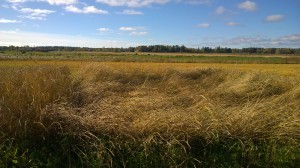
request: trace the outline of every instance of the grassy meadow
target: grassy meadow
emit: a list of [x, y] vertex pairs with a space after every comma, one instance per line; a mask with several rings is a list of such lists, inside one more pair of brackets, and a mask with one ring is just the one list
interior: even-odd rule
[[[122, 62], [97, 62], [97, 60], [55, 60], [39, 59], [35, 60], [9, 59], [2, 59], [0, 63], [0, 167], [299, 167], [300, 154], [300, 64], [281, 64], [275, 61], [265, 64], [260, 61], [258, 65], [253, 61], [232, 63], [226, 62], [191, 63], [171, 61], [163, 61]], [[254, 59], [261, 61], [260, 57], [250, 57]], [[284, 57], [279, 57], [275, 59], [287, 59]]]
[[8, 51], [0, 53], [0, 60], [65, 60], [89, 61], [106, 62], [144, 62], [167, 63], [220, 63], [253, 64], [300, 64], [300, 55], [293, 55], [251, 54], [211, 54], [201, 53], [203, 54], [195, 53], [145, 53], [141, 52], [137, 53], [133, 52], [88, 52], [72, 51], [74, 52], [66, 51], [38, 52], [25, 52], [12, 51]]

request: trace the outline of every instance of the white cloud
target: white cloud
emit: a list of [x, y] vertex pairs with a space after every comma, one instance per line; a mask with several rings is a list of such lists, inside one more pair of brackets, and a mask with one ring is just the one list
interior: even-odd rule
[[244, 2], [239, 4], [238, 7], [238, 8], [248, 11], [255, 11], [257, 8], [257, 6], [255, 2], [250, 1], [246, 1]]
[[220, 46], [225, 47], [239, 48], [250, 47], [274, 48], [299, 48], [300, 44], [300, 34], [289, 34], [291, 35], [287, 35], [279, 37], [275, 37], [253, 36], [242, 36], [230, 38], [221, 37], [217, 36], [213, 37], [194, 37], [189, 40], [187, 46], [197, 47], [201, 46], [216, 47]]
[[126, 32], [130, 32], [129, 35], [134, 36], [143, 36], [148, 34], [148, 32], [144, 30], [146, 30], [146, 28], [144, 27], [120, 27], [119, 30], [122, 31]]
[[43, 9], [35, 9], [27, 8], [23, 8], [19, 10], [18, 11], [20, 12], [26, 15], [24, 17], [29, 19], [38, 20], [45, 20], [46, 17], [50, 14], [56, 12], [54, 11]]
[[149, 6], [155, 4], [157, 4], [162, 5], [172, 1], [175, 2], [179, 3], [182, 2], [191, 4], [195, 5], [200, 4], [209, 4], [213, 1], [211, 0], [96, 0], [97, 2], [105, 4], [111, 6], [121, 6], [136, 7], [140, 7]]
[[0, 23], [18, 23], [20, 21], [15, 20], [11, 20], [3, 18], [1, 18], [0, 21]]
[[200, 23], [202, 24], [198, 24], [198, 27], [202, 28], [206, 28], [210, 27], [210, 24], [208, 23]]
[[124, 31], [134, 31], [145, 30], [145, 27], [120, 27], [119, 30]]
[[118, 14], [131, 15], [143, 15], [144, 13], [143, 12], [134, 10], [127, 9], [123, 11]]
[[120, 27], [120, 30], [123, 31], [132, 31], [137, 30], [135, 28], [131, 27]]
[[7, 2], [14, 3], [23, 3], [29, 0], [6, 0]]
[[111, 30], [108, 28], [100, 28], [96, 30], [99, 30], [97, 31], [104, 32], [109, 32]]
[[159, 4], [161, 5], [166, 3], [170, 1], [171, 0], [97, 0], [97, 2], [105, 4], [111, 6], [122, 6], [135, 7], [139, 7], [148, 6], [154, 4]]
[[211, 0], [178, 0], [180, 3], [182, 1], [187, 2], [187, 3], [196, 5], [201, 4], [207, 4], [211, 3]]
[[222, 6], [220, 6], [216, 8], [215, 13], [215, 14], [220, 15], [224, 14], [226, 12], [226, 8]]
[[275, 41], [288, 42], [296, 42], [300, 43], [300, 34], [292, 34], [294, 35], [283, 36], [279, 38], [275, 39]]
[[137, 36], [143, 36], [148, 34], [148, 32], [144, 31], [140, 32], [134, 31], [130, 33], [130, 35]]
[[70, 6], [66, 6], [65, 9], [66, 11], [76, 13], [82, 13], [82, 10], [72, 5], [68, 5]]
[[12, 5], [11, 8], [15, 10], [19, 10], [18, 9], [17, 5]]
[[265, 21], [268, 22], [278, 22], [284, 19], [284, 15], [277, 14], [279, 15], [270, 15], [265, 18]]
[[[212, 2], [212, 0], [96, 0], [97, 2], [105, 4], [111, 6], [121, 6], [136, 7], [140, 7], [149, 6], [155, 4], [157, 4], [162, 5], [172, 1], [177, 2], [183, 2], [191, 4], [208, 4]], [[34, 1], [38, 2], [40, 1], [47, 2], [52, 5], [73, 5], [79, 3], [79, 0], [6, 0], [7, 2], [14, 3], [22, 3], [30, 1]]]
[[67, 5], [76, 4], [77, 2], [77, 0], [46, 0], [49, 4], [54, 5]]
[[232, 22], [227, 22], [226, 25], [229, 26], [240, 26], [240, 24], [235, 22], [234, 22], [230, 21]]
[[94, 38], [85, 37], [79, 36], [73, 36], [57, 34], [48, 34], [31, 32], [15, 31], [6, 31], [0, 30], [0, 46], [10, 46], [8, 45], [22, 46], [26, 45], [33, 46], [63, 46], [86, 47], [127, 47], [141, 45], [141, 44], [133, 41], [113, 40], [101, 40]]
[[289, 35], [283, 36], [276, 38], [266, 38], [258, 36], [256, 37], [239, 37], [223, 41], [222, 44], [227, 46], [231, 46], [250, 47], [254, 47], [252, 46], [261, 47], [294, 47], [298, 48], [300, 44], [300, 34], [292, 34], [294, 35]]
[[107, 14], [110, 12], [103, 10], [99, 9], [93, 6], [88, 6], [81, 8], [83, 9], [77, 8], [77, 7], [73, 5], [68, 5], [70, 6], [66, 6], [65, 9], [66, 11], [76, 13], [91, 14]]
[[[30, 32], [25, 32], [18, 30], [0, 30], [0, 46], [10, 46], [8, 45], [22, 46], [26, 45], [33, 46], [63, 46], [86, 47], [127, 47], [141, 45], [145, 44], [145, 42], [128, 41], [118, 40], [102, 40], [94, 38], [79, 36], [73, 36], [58, 34], [50, 34]], [[299, 48], [300, 44], [300, 34], [292, 34], [288, 35], [274, 38], [269, 38], [258, 36], [244, 36], [228, 39], [223, 38], [219, 37], [215, 38], [204, 38], [197, 43], [193, 44], [195, 46], [213, 46], [242, 47], [286, 47]], [[145, 35], [149, 33], [143, 31], [139, 33], [133, 33], [130, 35]]]
[[75, 4], [79, 1], [77, 0], [5, 0], [8, 2], [17, 4], [18, 3], [23, 3], [31, 1], [42, 2], [46, 2], [52, 5], [68, 5]]
[[87, 13], [101, 14], [108, 14], [108, 11], [103, 10], [99, 9], [95, 8], [97, 7], [92, 6], [88, 6], [83, 8], [83, 13], [89, 14]]
[[16, 29], [14, 30], [0, 30], [0, 33], [13, 34], [17, 33], [19, 30], [20, 29]]
[[241, 45], [246, 44], [251, 46], [252, 44], [253, 46], [262, 44], [263, 42], [267, 42], [268, 40], [268, 39], [260, 37], [248, 37], [240, 36], [242, 37], [238, 37], [234, 38], [224, 41], [224, 44], [231, 45]]

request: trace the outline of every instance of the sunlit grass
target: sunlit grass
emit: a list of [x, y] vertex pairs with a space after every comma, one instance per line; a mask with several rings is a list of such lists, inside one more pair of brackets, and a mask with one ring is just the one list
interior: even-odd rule
[[96, 65], [106, 65], [114, 67], [129, 67], [133, 68], [138, 67], [155, 70], [172, 68], [181, 69], [205, 68], [219, 68], [228, 70], [232, 70], [258, 72], [269, 72], [281, 75], [290, 76], [299, 76], [300, 68], [300, 64], [232, 64], [210, 63], [135, 63], [133, 62], [129, 63], [123, 62], [104, 62], [106, 63], [101, 62], [79, 61], [0, 61], [0, 67], [19, 67], [47, 65], [62, 66], [66, 66], [70, 68], [72, 72], [75, 72], [83, 66]]
[[299, 76], [296, 72], [298, 65], [214, 64], [127, 63], [96, 63], [73, 61], [0, 61], [0, 72], [0, 150], [0, 167], [11, 167], [15, 166], [32, 167], [55, 167], [59, 166], [80, 167], [224, 167], [295, 167], [298, 161], [300, 133], [300, 118], [299, 114], [300, 94]]
[[54, 52], [7, 52], [0, 54], [0, 59], [3, 60], [50, 60], [71, 61], [69, 60], [78, 61], [87, 61], [110, 62], [145, 62], [168, 63], [227, 63], [250, 64], [300, 64], [300, 57], [297, 55], [271, 55], [263, 54], [259, 55], [251, 54], [204, 54], [182, 53], [149, 53], [117, 52], [78, 52], [56, 51]]

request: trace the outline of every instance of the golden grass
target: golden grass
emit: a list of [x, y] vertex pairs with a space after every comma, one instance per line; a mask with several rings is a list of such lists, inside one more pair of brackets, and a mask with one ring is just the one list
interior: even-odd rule
[[[9, 135], [14, 138], [55, 136], [60, 135], [70, 135], [74, 137], [80, 137], [84, 143], [93, 143], [96, 138], [95, 148], [100, 157], [109, 156], [110, 159], [104, 160], [105, 164], [112, 165], [111, 159], [124, 147], [133, 151], [135, 149], [125, 145], [134, 143], [139, 147], [144, 146], [143, 151], [146, 155], [148, 150], [155, 150], [150, 147], [163, 143], [165, 149], [175, 144], [181, 146], [184, 153], [195, 148], [194, 144], [207, 142], [203, 146], [210, 144], [214, 141], [230, 139], [238, 140], [242, 143], [248, 140], [265, 141], [269, 139], [295, 141], [299, 146], [300, 134], [300, 83], [299, 74], [293, 71], [300, 67], [296, 65], [241, 65], [219, 64], [173, 64], [129, 63], [104, 63], [40, 61], [42, 62], [3, 61], [0, 70], [0, 133]], [[105, 137], [111, 149], [107, 149], [99, 137]], [[172, 161], [172, 157], [167, 152], [163, 156]], [[72, 69], [72, 73], [65, 67], [60, 65], [67, 65]], [[177, 162], [171, 164], [177, 167]], [[199, 142], [199, 138], [206, 140]]]
[[[150, 53], [144, 52], [140, 52], [139, 55], [154, 55], [171, 56], [169, 55], [176, 56], [221, 56], [228, 57], [226, 56], [241, 57], [266, 57], [264, 58], [273, 57], [278, 57], [282, 58], [295, 57], [295, 55], [283, 54], [278, 55], [272, 54], [253, 54], [237, 53], [238, 54], [232, 53], [158, 53], [148, 52]], [[298, 56], [297, 54], [296, 56]]]
[[69, 69], [66, 67], [56, 67], [42, 66], [40, 67], [32, 67], [10, 68], [0, 68], [0, 96], [1, 94], [0, 107], [1, 116], [0, 130], [10, 134], [14, 134], [17, 136], [23, 136], [30, 132], [34, 133], [36, 130], [31, 128], [33, 123], [40, 126], [42, 123], [43, 110], [54, 103], [59, 102], [74, 102], [76, 105], [76, 89], [76, 85], [71, 78]]
[[[136, 54], [141, 55], [151, 55], [168, 56], [172, 55], [173, 56], [224, 56], [224, 57], [229, 56], [233, 56], [240, 57], [238, 56], [251, 57], [278, 57], [282, 58], [299, 56], [300, 55], [282, 54], [255, 54], [237, 53], [170, 53], [166, 52], [162, 53], [148, 52], [139, 52]], [[91, 54], [104, 55], [109, 55], [113, 56], [118, 55], [133, 55], [137, 53], [135, 52], [101, 52], [85, 51], [82, 51], [78, 52], [71, 52], [73, 53], [77, 53], [88, 54], [93, 55]], [[71, 53], [68, 51], [54, 51], [50, 53], [59, 53], [63, 54], [66, 53]]]
[[[207, 69], [194, 69], [190, 70], [172, 69], [156, 69], [152, 71], [148, 69], [123, 67], [103, 66], [94, 65], [82, 70], [82, 73], [86, 75], [85, 81], [88, 86], [86, 92], [90, 95], [95, 95], [91, 105], [94, 112], [88, 117], [88, 121], [99, 127], [99, 130], [108, 130], [120, 133], [129, 131], [132, 134], [149, 134], [158, 133], [162, 135], [175, 136], [190, 135], [200, 135], [206, 137], [210, 137], [215, 133], [230, 137], [238, 137], [265, 138], [274, 136], [299, 138], [299, 106], [300, 102], [299, 95], [299, 81], [276, 75], [244, 72], [233, 70]], [[291, 133], [290, 129], [296, 131]]]
[[[239, 69], [228, 65], [208, 65], [214, 69], [207, 68], [204, 63], [200, 65], [192, 64], [161, 64], [109, 63], [95, 63], [91, 64], [80, 62], [38, 62], [38, 67], [44, 64], [61, 65], [68, 65], [72, 67], [81, 66], [72, 78], [67, 70], [51, 68], [14, 68], [6, 70], [2, 67], [1, 74], [1, 110], [9, 116], [10, 120], [21, 118], [26, 122], [28, 118], [40, 123], [40, 116], [45, 107], [57, 102], [71, 101], [72, 95], [77, 94], [76, 100], [72, 99], [72, 103], [76, 102], [84, 107], [78, 108], [80, 116], [87, 123], [102, 129], [116, 130], [120, 129], [136, 133], [151, 132], [173, 133], [180, 135], [179, 131], [195, 134], [203, 132], [209, 134], [214, 131], [233, 135], [238, 134], [267, 136], [267, 130], [273, 129], [272, 134], [285, 134], [290, 131], [277, 132], [282, 125], [295, 127], [294, 123], [299, 120], [299, 88], [299, 82], [298, 78], [270, 73], [262, 73], [258, 71], [246, 71], [245, 65]], [[74, 90], [74, 83], [71, 78], [80, 79], [80, 91]], [[278, 65], [269, 66], [266, 71], [272, 70], [273, 66], [277, 67], [277, 71], [286, 74], [286, 69], [280, 69]], [[218, 66], [225, 69], [215, 69]], [[276, 124], [270, 125], [270, 120]]]
[[300, 64], [233, 64], [211, 63], [139, 63], [117, 62], [107, 62], [103, 63], [101, 62], [79, 61], [30, 61], [2, 60], [0, 63], [0, 67], [19, 67], [34, 66], [47, 65], [64, 66], [68, 66], [72, 72], [76, 71], [82, 67], [92, 65], [97, 65], [101, 66], [105, 65], [110, 66], [116, 68], [120, 67], [121, 68], [126, 69], [126, 67], [131, 68], [139, 68], [155, 70], [172, 68], [177, 69], [182, 69], [209, 68], [218, 68], [227, 70], [248, 71], [260, 73], [268, 72], [286, 76], [300, 77]]

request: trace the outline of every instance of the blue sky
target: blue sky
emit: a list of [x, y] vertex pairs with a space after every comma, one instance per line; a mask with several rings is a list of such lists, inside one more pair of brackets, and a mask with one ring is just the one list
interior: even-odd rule
[[125, 47], [141, 45], [152, 45], [156, 44], [175, 45], [185, 45], [189, 47], [200, 47], [207, 46], [214, 47], [218, 46], [227, 47], [285, 47], [300, 48], [300, 0], [180, 0], [2, 0], [0, 3], [0, 45], [58, 46], [101, 47]]

